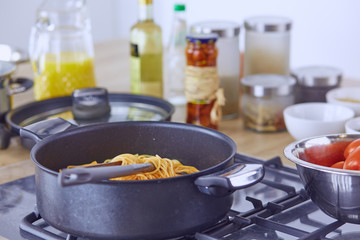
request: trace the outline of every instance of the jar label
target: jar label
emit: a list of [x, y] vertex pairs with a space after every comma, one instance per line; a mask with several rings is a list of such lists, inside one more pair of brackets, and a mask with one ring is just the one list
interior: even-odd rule
[[206, 116], [198, 116], [197, 115], [198, 119], [194, 116], [189, 115], [189, 106], [193, 105], [195, 104], [194, 108], [203, 106], [204, 109], [209, 108], [207, 114], [209, 119], [209, 123], [203, 126], [212, 127], [216, 129], [222, 117], [221, 108], [224, 105], [225, 101], [223, 89], [219, 89], [219, 78], [217, 72], [217, 68], [213, 66], [211, 67], [204, 67], [186, 66], [185, 73], [186, 73], [185, 80], [185, 95], [188, 102], [188, 112], [187, 123], [198, 123], [194, 120], [199, 120], [202, 126], [201, 120]]
[[186, 74], [185, 79], [185, 94], [187, 101], [202, 100], [210, 101], [216, 97], [216, 92], [219, 86], [219, 78], [217, 72], [217, 67], [202, 67], [186, 66], [185, 73]]
[[136, 44], [131, 43], [130, 46], [130, 52], [131, 56], [135, 57], [139, 57], [138, 45]]

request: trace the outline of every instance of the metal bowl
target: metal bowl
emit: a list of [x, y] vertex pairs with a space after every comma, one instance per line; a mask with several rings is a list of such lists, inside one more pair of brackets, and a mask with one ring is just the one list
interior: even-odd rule
[[290, 144], [284, 149], [285, 156], [291, 161], [295, 163], [300, 177], [309, 196], [314, 203], [325, 213], [332, 217], [345, 222], [355, 223], [360, 224], [360, 171], [339, 169], [324, 166], [317, 164], [311, 159], [309, 159], [309, 149], [318, 148], [322, 155], [322, 159], [329, 159], [333, 153], [329, 151], [329, 147], [334, 145], [334, 143], [341, 143], [343, 149], [353, 140], [360, 138], [360, 134], [334, 134], [309, 138], [297, 141]]

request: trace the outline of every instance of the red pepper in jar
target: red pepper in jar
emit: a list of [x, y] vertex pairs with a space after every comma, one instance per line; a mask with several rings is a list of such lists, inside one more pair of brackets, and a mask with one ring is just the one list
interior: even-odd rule
[[186, 50], [187, 66], [194, 66], [203, 67], [212, 66], [216, 66], [217, 53], [217, 49], [215, 44], [216, 40], [216, 35], [211, 34], [212, 38], [211, 36], [207, 38], [206, 36], [192, 35], [186, 39], [188, 39], [188, 44]]
[[187, 62], [185, 82], [185, 93], [187, 100], [187, 115], [186, 122], [212, 128], [217, 130], [221, 115], [221, 111], [217, 92], [219, 83], [216, 66], [216, 61], [218, 52], [215, 43], [217, 39], [217, 34], [194, 34], [187, 36], [188, 44], [186, 50], [186, 56]]

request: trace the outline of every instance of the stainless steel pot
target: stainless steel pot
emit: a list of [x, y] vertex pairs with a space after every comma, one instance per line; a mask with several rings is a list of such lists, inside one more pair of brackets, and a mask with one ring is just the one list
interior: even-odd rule
[[329, 159], [334, 157], [334, 151], [330, 149], [335, 147], [334, 143], [344, 142], [338, 150], [344, 150], [347, 144], [356, 139], [360, 138], [360, 135], [336, 134], [335, 135], [321, 136], [306, 139], [294, 142], [288, 145], [284, 151], [285, 156], [291, 161], [295, 163], [301, 179], [308, 194], [313, 202], [323, 211], [330, 216], [342, 221], [347, 222], [360, 224], [360, 171], [338, 169], [316, 164], [309, 154], [310, 152], [315, 153], [312, 149], [316, 149], [317, 154], [316, 158], [320, 160], [319, 156], [322, 154], [321, 158], [321, 162], [325, 162]]
[[[262, 179], [264, 172], [262, 165], [256, 164], [234, 164], [236, 146], [232, 139], [218, 131], [193, 125], [169, 122], [124, 122], [97, 124], [80, 127], [76, 127], [61, 119], [53, 119], [31, 125], [20, 130], [20, 136], [33, 138], [39, 142], [31, 149], [31, 157], [35, 164], [36, 199], [38, 211], [44, 220], [58, 229], [76, 236], [98, 239], [166, 239], [194, 233], [207, 228], [224, 217], [233, 204], [233, 192], [237, 189], [244, 188], [254, 184]], [[121, 153], [156, 154], [161, 156], [179, 160], [184, 164], [199, 168], [199, 172], [171, 178], [139, 181], [108, 181], [63, 187], [58, 184], [59, 169], [65, 168], [69, 165], [77, 165], [111, 158]]]
[[16, 64], [11, 62], [0, 61], [0, 149], [8, 148], [7, 147], [9, 143], [10, 134], [4, 126], [5, 118], [6, 113], [12, 109], [12, 95], [25, 91], [31, 88], [33, 84], [32, 80], [24, 78], [13, 78], [12, 76], [16, 69]]

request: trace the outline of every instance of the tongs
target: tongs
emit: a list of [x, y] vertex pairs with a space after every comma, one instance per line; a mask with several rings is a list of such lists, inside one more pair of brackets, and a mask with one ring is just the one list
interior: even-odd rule
[[120, 162], [111, 162], [109, 163], [104, 163], [82, 167], [78, 167], [62, 169], [58, 175], [58, 184], [63, 187], [88, 183], [94, 183], [98, 182], [102, 180], [107, 180], [113, 178], [132, 175], [139, 173], [149, 172], [155, 169], [154, 165], [150, 163], [135, 164], [129, 165], [120, 165], [119, 167]]

